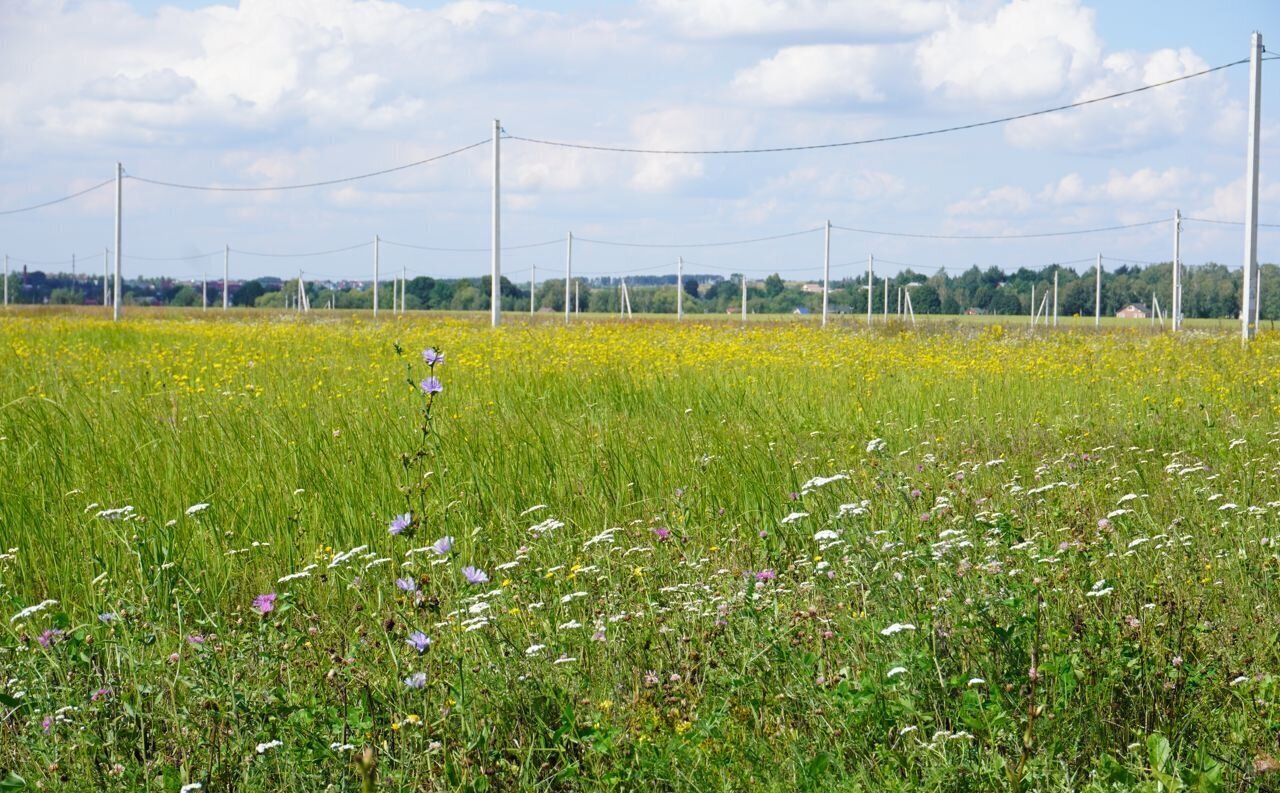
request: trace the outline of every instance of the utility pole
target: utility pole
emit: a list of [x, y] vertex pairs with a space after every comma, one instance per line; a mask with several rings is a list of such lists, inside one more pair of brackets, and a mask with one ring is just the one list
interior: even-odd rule
[[572, 256], [573, 236], [572, 232], [568, 232], [567, 237], [565, 281], [564, 303], [565, 321], [566, 327], [569, 323], [571, 306], [570, 301], [570, 284], [572, 277]]
[[493, 123], [492, 140], [492, 207], [491, 211], [492, 223], [491, 252], [491, 327], [499, 327], [501, 319], [500, 237], [500, 150], [501, 128], [500, 121], [496, 118]]
[[868, 273], [867, 296], [867, 327], [871, 328], [872, 318], [873, 287], [874, 281], [873, 275], [874, 261], [874, 254], [868, 254]]
[[574, 286], [574, 314], [580, 314], [579, 289], [580, 282], [575, 279]]
[[379, 241], [379, 236], [375, 235], [373, 250], [373, 274], [372, 305], [373, 315], [375, 319], [378, 313], [379, 297]]
[[536, 283], [536, 264], [531, 265], [530, 290], [530, 316], [534, 316], [536, 297], [535, 289]]
[[[821, 324], [825, 327], [828, 321], [830, 272], [830, 249], [831, 223], [828, 218], [825, 225], [823, 280], [822, 311], [822, 319]], [[745, 319], [745, 280], [744, 282], [744, 321]]]
[[229, 245], [224, 244], [224, 274], [222, 288], [222, 305], [223, 311], [228, 310], [229, 306]]
[[1031, 326], [1034, 328], [1036, 320], [1035, 288], [1035, 284], [1032, 282], [1031, 289]]
[[1176, 208], [1174, 218], [1174, 242], [1172, 270], [1172, 294], [1171, 299], [1173, 316], [1172, 317], [1172, 328], [1175, 332], [1181, 329], [1181, 298], [1182, 288], [1181, 277], [1180, 244], [1181, 217], [1180, 210]]
[[400, 312], [403, 316], [407, 311], [407, 266], [403, 266], [400, 287]]
[[883, 314], [886, 324], [887, 322], [887, 318], [889, 295], [889, 279], [886, 277], [883, 281], [884, 285], [883, 292]]
[[202, 274], [202, 311], [207, 311], [208, 307], [207, 280], [207, 273]]
[[1095, 327], [1100, 327], [1101, 305], [1101, 286], [1102, 264], [1102, 256], [1099, 252], [1096, 261], [1095, 298]]
[[683, 257], [678, 255], [677, 266], [677, 320], [681, 321], [683, 317]]
[[741, 321], [745, 324], [747, 317], [747, 281], [745, 273], [741, 275], [742, 281], [741, 285], [742, 289], [741, 306]]
[[1053, 327], [1057, 328], [1058, 322], [1058, 298], [1059, 276], [1058, 268], [1055, 265], [1053, 292]]
[[116, 172], [115, 233], [115, 270], [113, 304], [113, 321], [118, 321], [120, 316], [122, 259], [122, 192], [123, 170], [122, 163], [118, 162]]
[[9, 302], [9, 254], [4, 254], [4, 272], [3, 295], [3, 306], [7, 309]]
[[1243, 298], [1241, 303], [1242, 343], [1246, 343], [1255, 335], [1259, 306], [1260, 275], [1257, 260], [1257, 218], [1259, 178], [1260, 105], [1262, 38], [1260, 33], [1255, 31], [1251, 39], [1250, 68], [1250, 89], [1248, 143], [1245, 181], [1246, 191], [1244, 224], [1245, 228], [1245, 244], [1243, 268]]

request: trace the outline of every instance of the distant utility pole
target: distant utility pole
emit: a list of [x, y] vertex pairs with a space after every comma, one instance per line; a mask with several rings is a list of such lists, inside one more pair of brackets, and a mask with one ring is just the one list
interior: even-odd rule
[[741, 291], [741, 319], [744, 324], [747, 319], [747, 278], [745, 273], [740, 277], [742, 278]]
[[683, 317], [683, 260], [683, 256], [678, 256], [677, 265], [677, 301], [677, 320], [681, 321]]
[[207, 311], [208, 307], [207, 280], [207, 274], [202, 274], [202, 311]]
[[[830, 278], [830, 241], [832, 225], [828, 218], [825, 225], [824, 252], [822, 305], [822, 317], [821, 324], [825, 327], [828, 321], [829, 292]], [[745, 319], [745, 279], [744, 281], [744, 321]]]
[[115, 270], [113, 304], [113, 321], [118, 321], [120, 316], [122, 259], [122, 193], [123, 171], [122, 163], [118, 162], [116, 172], [115, 233]]
[[1182, 290], [1181, 273], [1180, 248], [1181, 214], [1179, 209], [1175, 209], [1174, 222], [1174, 241], [1172, 271], [1172, 293], [1171, 297], [1172, 309], [1172, 331], [1179, 331], [1181, 327], [1181, 296]]
[[1057, 328], [1058, 322], [1058, 298], [1059, 272], [1057, 267], [1055, 265], [1053, 293], [1053, 327]]
[[566, 258], [565, 281], [564, 303], [565, 321], [566, 327], [569, 323], [571, 306], [570, 301], [570, 284], [572, 277], [572, 256], [573, 236], [572, 232], [568, 232], [567, 237]]
[[535, 291], [536, 281], [536, 264], [531, 266], [530, 287], [530, 316], [534, 316], [536, 297]]
[[3, 295], [3, 306], [7, 308], [9, 301], [9, 258], [8, 254], [4, 254], [4, 272]]
[[886, 323], [887, 323], [889, 292], [889, 279], [886, 277], [883, 281], [884, 288], [883, 289], [883, 315]]
[[501, 320], [500, 229], [500, 153], [501, 127], [499, 120], [494, 118], [492, 136], [492, 195], [491, 278], [491, 327], [499, 327]]
[[1095, 298], [1095, 327], [1100, 327], [1101, 305], [1101, 286], [1102, 264], [1102, 256], [1099, 252], [1096, 261]]
[[874, 268], [874, 254], [868, 254], [868, 272], [867, 295], [867, 326], [870, 328], [872, 321], [873, 288], [874, 282], [873, 272]]
[[1246, 191], [1244, 224], [1245, 228], [1245, 244], [1243, 268], [1243, 298], [1241, 303], [1242, 343], [1246, 343], [1255, 335], [1259, 308], [1260, 275], [1257, 260], [1257, 217], [1259, 182], [1259, 168], [1261, 57], [1263, 50], [1262, 35], [1256, 31], [1252, 34], [1250, 58], [1250, 93], [1247, 158], [1245, 179]]

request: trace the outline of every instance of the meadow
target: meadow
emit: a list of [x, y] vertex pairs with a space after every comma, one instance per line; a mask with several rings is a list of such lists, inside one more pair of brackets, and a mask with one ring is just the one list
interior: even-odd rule
[[118, 325], [84, 312], [31, 311], [0, 314], [0, 789], [157, 791], [626, 790], [1266, 791], [1280, 786], [1280, 335], [1266, 332], [1245, 350], [1234, 326], [1156, 333], [1146, 324], [1030, 331], [1025, 322], [818, 327], [812, 322], [586, 318], [513, 316], [495, 331], [479, 316], [392, 316], [131, 310]]

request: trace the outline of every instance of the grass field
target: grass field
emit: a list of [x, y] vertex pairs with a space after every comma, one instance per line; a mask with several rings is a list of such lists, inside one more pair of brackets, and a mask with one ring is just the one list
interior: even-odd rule
[[[473, 316], [388, 317], [137, 311], [118, 325], [82, 313], [14, 312], [0, 323], [0, 790], [310, 791], [405, 790], [1280, 790], [1280, 335], [1266, 334], [1243, 350], [1234, 324], [1171, 336], [1136, 327], [1029, 332], [1024, 319], [1001, 324], [929, 323], [916, 330], [778, 321], [585, 320], [571, 328], [518, 316], [495, 332]], [[430, 347], [445, 355], [433, 368], [421, 354]], [[421, 386], [432, 375], [444, 389], [429, 396]]]

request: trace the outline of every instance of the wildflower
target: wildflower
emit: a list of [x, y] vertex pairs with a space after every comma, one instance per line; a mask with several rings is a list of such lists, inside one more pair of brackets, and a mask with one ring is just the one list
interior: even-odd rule
[[671, 534], [670, 529], [660, 527], [652, 530], [659, 541], [665, 541], [670, 538]]
[[395, 516], [389, 524], [389, 533], [392, 535], [399, 535], [409, 526], [412, 520], [411, 513], [407, 512], [403, 514]]
[[438, 352], [433, 348], [429, 348], [423, 351], [422, 356], [425, 363], [429, 366], [433, 367], [443, 363], [444, 359], [444, 353]]
[[1178, 655], [1171, 658], [1171, 664], [1176, 668], [1180, 668], [1184, 662], [1182, 656]]
[[903, 631], [913, 631], [917, 629], [913, 624], [907, 623], [895, 623], [879, 631], [882, 636], [891, 636]]
[[656, 672], [651, 669], [644, 674], [643, 682], [646, 687], [654, 687], [660, 683], [660, 679]]
[[202, 512], [209, 508], [210, 504], [206, 503], [197, 503], [186, 509], [185, 514], [188, 516], [193, 516]]
[[541, 652], [546, 646], [542, 644], [533, 644], [528, 647], [525, 652], [526, 656], [530, 656], [531, 657]]
[[283, 745], [282, 741], [278, 740], [273, 740], [269, 742], [256, 744], [256, 753], [260, 755], [263, 754], [269, 750]]
[[1036, 682], [1042, 679], [1043, 673], [1034, 665], [1028, 669], [1028, 679], [1032, 682]]
[[604, 629], [597, 629], [591, 638], [592, 641], [601, 642], [606, 641], [606, 635]]
[[431, 645], [431, 639], [420, 631], [415, 631], [406, 638], [406, 643], [413, 647], [419, 654], [424, 653], [427, 648]]
[[400, 590], [406, 593], [414, 593], [417, 589], [417, 583], [411, 578], [397, 578], [395, 583]]
[[194, 782], [183, 785], [179, 790], [179, 793], [192, 793], [203, 789], [202, 783], [198, 782]]
[[420, 386], [422, 390], [425, 394], [432, 395], [442, 392], [443, 387], [439, 379], [434, 376], [431, 376], [421, 381]]
[[276, 593], [266, 593], [256, 597], [253, 602], [253, 608], [264, 616], [270, 613], [274, 610], [277, 597]]
[[891, 678], [901, 674], [905, 674], [907, 671], [906, 667], [898, 666], [889, 670], [886, 677]]
[[911, 498], [915, 499], [920, 497], [922, 494], [919, 489], [911, 489], [910, 494]]
[[425, 672], [414, 672], [404, 679], [404, 682], [407, 687], [413, 689], [421, 689], [425, 687], [427, 680]]
[[51, 599], [47, 599], [35, 605], [23, 609], [11, 617], [10, 622], [13, 623], [31, 616], [36, 613], [50, 606], [57, 605], [58, 601]]
[[90, 701], [95, 702], [104, 699], [112, 695], [113, 692], [111, 688], [107, 687], [101, 687], [91, 694]]
[[432, 544], [431, 549], [438, 555], [444, 555], [449, 553], [453, 546], [454, 540], [452, 536], [445, 535]]
[[54, 722], [53, 717], [47, 715], [42, 719], [41, 724], [42, 729], [44, 733], [48, 734], [49, 733]]
[[118, 614], [111, 612], [103, 612], [98, 615], [98, 619], [105, 624], [113, 622], [119, 619]]
[[462, 573], [467, 582], [474, 585], [489, 582], [489, 576], [484, 571], [473, 566], [467, 566], [462, 569]]
[[967, 686], [972, 687], [982, 685], [986, 682], [983, 678], [975, 677], [968, 680]]
[[205, 637], [199, 634], [191, 634], [186, 637], [187, 642], [193, 645], [199, 646], [204, 644], [206, 640]]
[[1102, 518], [1097, 521], [1097, 528], [1104, 531], [1110, 529], [1112, 526], [1112, 522], [1107, 518]]
[[773, 580], [777, 578], [776, 572], [771, 569], [765, 569], [755, 573], [755, 579], [759, 582]]
[[37, 639], [41, 646], [46, 648], [50, 647], [57, 638], [63, 635], [63, 631], [55, 628], [53, 629], [46, 629]]

